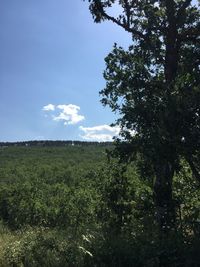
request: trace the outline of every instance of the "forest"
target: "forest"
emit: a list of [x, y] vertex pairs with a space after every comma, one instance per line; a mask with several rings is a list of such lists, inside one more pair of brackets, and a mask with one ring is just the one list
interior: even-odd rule
[[173, 196], [176, 214], [176, 220], [175, 229], [164, 244], [159, 236], [159, 228], [156, 221], [153, 194], [153, 179], [148, 179], [145, 173], [141, 176], [140, 166], [130, 162], [128, 166], [108, 156], [113, 149], [113, 145], [107, 146], [73, 146], [36, 147], [13, 146], [0, 148], [0, 214], [1, 218], [0, 231], [0, 266], [75, 266], [159, 266], [159, 256], [164, 254], [169, 266], [199, 266], [200, 258], [199, 250], [200, 244], [200, 190], [198, 184], [193, 178], [189, 166], [185, 162], [183, 168], [173, 181]]

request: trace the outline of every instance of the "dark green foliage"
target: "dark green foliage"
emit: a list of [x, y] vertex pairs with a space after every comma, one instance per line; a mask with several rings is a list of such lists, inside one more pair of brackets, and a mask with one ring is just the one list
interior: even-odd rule
[[[88, 0], [91, 13], [95, 22], [100, 23], [106, 20], [114, 23], [131, 34], [133, 42], [126, 50], [116, 44], [105, 59], [106, 67], [104, 74], [106, 85], [100, 93], [103, 105], [109, 106], [111, 110], [119, 115], [115, 123], [121, 130], [121, 138], [118, 138], [114, 155], [124, 162], [134, 161], [140, 170], [142, 176], [148, 179], [152, 183], [155, 217], [160, 229], [161, 247], [165, 248], [165, 243], [170, 243], [172, 232], [176, 231], [176, 221], [177, 217], [173, 186], [175, 177], [184, 167], [185, 161], [189, 166], [194, 177], [200, 184], [200, 141], [200, 111], [199, 107], [200, 99], [200, 45], [200, 13], [197, 4], [190, 0], [183, 0], [177, 1], [173, 0], [159, 1], [155, 0], [149, 1], [143, 0], [139, 1], [119, 0]], [[160, 266], [165, 267], [171, 265], [170, 257], [160, 253]], [[118, 12], [111, 12], [116, 5], [119, 7]]]
[[[91, 202], [96, 198], [95, 189], [90, 186], [90, 181], [93, 177], [89, 175], [89, 171], [93, 169], [97, 163], [103, 162], [104, 148], [85, 148], [79, 147], [57, 148], [7, 148], [1, 151], [0, 155], [2, 159], [1, 170], [0, 206], [1, 216], [4, 221], [8, 223], [11, 228], [19, 228], [24, 225], [41, 225], [54, 227], [59, 226], [67, 226], [75, 225], [75, 221], [78, 215], [80, 217], [79, 222], [83, 219], [87, 220], [89, 215], [92, 211], [93, 206]], [[88, 216], [82, 216], [84, 214]]]

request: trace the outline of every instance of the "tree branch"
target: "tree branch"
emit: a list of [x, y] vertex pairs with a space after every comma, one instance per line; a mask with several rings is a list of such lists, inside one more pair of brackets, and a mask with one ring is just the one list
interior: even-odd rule
[[[145, 39], [146, 36], [141, 32], [134, 29], [130, 27], [130, 22], [128, 26], [128, 23], [124, 24], [125, 23], [120, 22], [120, 20], [109, 15], [104, 11], [106, 10], [102, 10], [102, 14], [105, 19], [109, 20], [118, 25], [124, 29], [128, 32], [131, 33], [139, 38]], [[128, 19], [127, 20], [128, 22]]]
[[127, 17], [127, 22], [126, 20], [127, 24], [127, 25], [130, 29], [130, 6], [128, 2], [128, 0], [124, 0], [125, 8], [126, 15]]

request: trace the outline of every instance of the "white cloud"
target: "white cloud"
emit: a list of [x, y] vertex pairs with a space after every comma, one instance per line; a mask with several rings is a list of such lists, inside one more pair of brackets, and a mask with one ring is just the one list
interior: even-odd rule
[[52, 115], [53, 120], [56, 121], [60, 121], [64, 122], [64, 125], [70, 125], [76, 124], [81, 121], [85, 119], [86, 118], [82, 115], [78, 114], [80, 109], [80, 107], [76, 105], [71, 104], [65, 105], [59, 105], [55, 106], [55, 105], [50, 104], [48, 105], [43, 107], [43, 110], [46, 111], [58, 111], [58, 114], [56, 115]]
[[53, 104], [49, 104], [43, 107], [43, 111], [54, 111], [55, 110], [55, 106]]
[[90, 141], [100, 141], [98, 142], [107, 141], [112, 141], [114, 136], [115, 136], [119, 135], [120, 129], [118, 126], [112, 127], [108, 125], [101, 125], [97, 126], [91, 127], [86, 127], [80, 126], [79, 129], [84, 132], [84, 133], [85, 134], [80, 136], [85, 140]]
[[78, 113], [80, 109], [80, 107], [72, 104], [68, 104], [70, 105], [58, 105], [57, 108], [61, 110], [61, 111], [58, 116], [54, 116], [53, 120], [54, 119], [56, 121], [64, 121], [65, 126], [66, 125], [71, 124], [76, 124], [81, 121], [85, 119], [86, 118], [82, 115], [79, 115]]

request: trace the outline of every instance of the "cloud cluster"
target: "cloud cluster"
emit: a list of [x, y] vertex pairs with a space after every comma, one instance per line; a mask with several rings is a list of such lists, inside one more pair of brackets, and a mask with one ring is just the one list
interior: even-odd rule
[[56, 106], [52, 104], [49, 104], [43, 107], [43, 111], [56, 111], [57, 113], [57, 115], [53, 114], [52, 117], [54, 121], [60, 121], [64, 122], [64, 125], [73, 125], [79, 123], [79, 122], [84, 120], [85, 118], [84, 116], [79, 114], [80, 107], [76, 105], [71, 104], [65, 105], [58, 105]]
[[[84, 116], [80, 114], [80, 107], [76, 105], [72, 104], [66, 104], [60, 105], [49, 104], [45, 106], [41, 109], [45, 112], [45, 116], [50, 117], [46, 114], [50, 114], [51, 119], [55, 121], [60, 121], [64, 123], [64, 125], [74, 125], [84, 120], [85, 118]], [[80, 136], [83, 140], [90, 141], [96, 141], [101, 142], [112, 141], [114, 136], [119, 136], [120, 128], [121, 127], [117, 126], [112, 127], [108, 125], [104, 124], [105, 125], [99, 125], [92, 127], [88, 127], [80, 126], [79, 129], [82, 134]]]
[[84, 132], [84, 133], [85, 134], [80, 136], [85, 140], [90, 141], [100, 141], [98, 142], [107, 141], [112, 141], [114, 136], [118, 136], [120, 131], [120, 128], [116, 126], [114, 127], [112, 127], [108, 125], [100, 125], [98, 126], [90, 127], [86, 127], [80, 126], [79, 129]]

